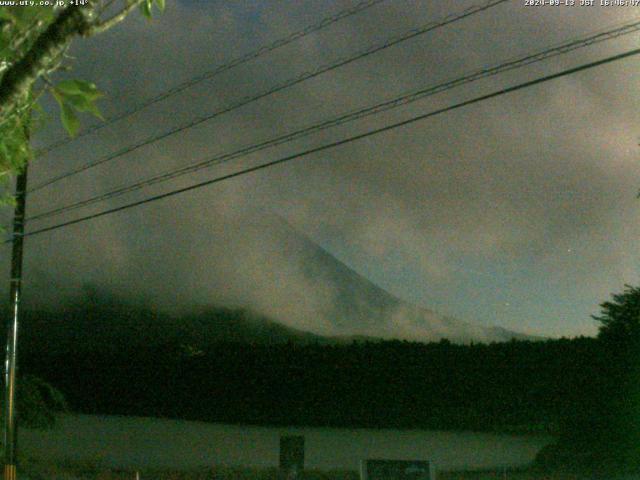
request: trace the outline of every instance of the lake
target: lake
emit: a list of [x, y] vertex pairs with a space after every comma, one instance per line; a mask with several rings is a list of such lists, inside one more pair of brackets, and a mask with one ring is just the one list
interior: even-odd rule
[[539, 450], [553, 440], [549, 437], [538, 435], [517, 435], [465, 432], [378, 429], [355, 429], [291, 427], [287, 428], [232, 425], [150, 418], [84, 415], [66, 415], [61, 417], [55, 429], [45, 431], [20, 429], [19, 450], [28, 456], [47, 461], [89, 461], [101, 466], [128, 468], [171, 468], [182, 469], [218, 465], [254, 467], [276, 467], [279, 462], [279, 443], [281, 435], [302, 435], [305, 439], [305, 468], [328, 470], [353, 470], [358, 468], [360, 460], [364, 458], [426, 459], [432, 461], [438, 470], [481, 469], [524, 466], [532, 461]]

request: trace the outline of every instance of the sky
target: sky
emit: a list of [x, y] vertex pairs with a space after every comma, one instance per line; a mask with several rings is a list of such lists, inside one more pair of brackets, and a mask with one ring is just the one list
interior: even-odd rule
[[[495, 325], [517, 331], [553, 337], [596, 334], [599, 305], [627, 284], [638, 285], [640, 156], [638, 57], [633, 57], [482, 102], [368, 138], [190, 192], [26, 239], [24, 302], [28, 305], [52, 304], [77, 294], [85, 283], [94, 283], [124, 295], [143, 296], [163, 310], [215, 302], [261, 308], [290, 325], [326, 334], [330, 326], [314, 324], [313, 310], [331, 300], [331, 287], [304, 278], [299, 259], [278, 247], [275, 237], [245, 222], [261, 212], [274, 212], [358, 272], [405, 301], [481, 325]], [[376, 53], [33, 193], [27, 201], [30, 215], [241, 147], [350, 111], [640, 17], [640, 7], [565, 6], [527, 6], [524, 0], [515, 0]], [[107, 96], [99, 103], [106, 117], [352, 5], [354, 1], [282, 0], [233, 2], [172, 0], [150, 23], [137, 14], [104, 35], [76, 41], [69, 53], [73, 71], [56, 77], [91, 79]], [[34, 185], [138, 141], [413, 28], [483, 2], [389, 0], [187, 90], [122, 121], [66, 145], [33, 162], [29, 182]], [[571, 67], [637, 48], [639, 34], [632, 34], [492, 77], [386, 112], [105, 202], [31, 225], [41, 227], [160, 193], [327, 143]], [[41, 147], [65, 135], [52, 100], [44, 104], [50, 117], [34, 138]], [[0, 251], [0, 265], [9, 274], [9, 250], [5, 244]], [[12, 218], [7, 208], [1, 218]]]

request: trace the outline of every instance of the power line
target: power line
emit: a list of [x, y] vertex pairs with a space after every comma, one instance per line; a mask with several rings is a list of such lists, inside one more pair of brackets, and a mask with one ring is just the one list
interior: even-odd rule
[[157, 135], [149, 137], [135, 144], [119, 150], [95, 161], [87, 163], [66, 173], [54, 177], [31, 188], [28, 193], [32, 193], [52, 184], [100, 165], [130, 153], [138, 149], [178, 133], [194, 127], [221, 115], [286, 89], [310, 79], [331, 71], [415, 37], [445, 26], [499, 5], [511, 0], [490, 0], [484, 4], [472, 6], [466, 9], [462, 13], [449, 15], [437, 22], [432, 22], [421, 27], [405, 32], [382, 43], [371, 46], [351, 56], [343, 58], [333, 63], [321, 66], [312, 71], [301, 74], [258, 94], [245, 97], [237, 102], [203, 116], [198, 117], [182, 125]]
[[178, 189], [124, 205], [54, 225], [35, 230], [24, 234], [25, 237], [36, 235], [86, 221], [173, 196], [260, 170], [343, 145], [404, 126], [444, 113], [473, 104], [569, 75], [585, 70], [640, 54], [640, 48], [575, 67], [553, 74], [542, 77], [458, 103], [379, 128], [373, 129], [361, 134], [356, 135], [290, 155], [262, 164], [221, 176], [186, 187]]
[[167, 98], [175, 95], [204, 81], [209, 80], [220, 74], [294, 42], [308, 35], [323, 29], [341, 20], [359, 13], [387, 0], [364, 0], [355, 5], [323, 19], [298, 31], [294, 32], [271, 43], [234, 59], [209, 71], [202, 73], [187, 80], [120, 113], [108, 118], [103, 122], [83, 130], [74, 138], [63, 138], [39, 150], [40, 155], [46, 154], [60, 147], [80, 138], [100, 130], [114, 123], [127, 118], [144, 109]]
[[483, 4], [469, 7], [459, 14], [450, 14], [438, 22], [431, 22], [421, 27], [413, 29], [387, 40], [381, 44], [376, 44], [358, 52], [354, 55], [342, 58], [335, 62], [318, 67], [312, 71], [303, 73], [256, 95], [247, 96], [232, 104], [167, 131], [158, 135], [149, 137], [135, 144], [108, 155], [96, 161], [85, 164], [64, 174], [59, 175], [32, 188], [29, 193], [32, 193], [54, 183], [130, 153], [140, 148], [156, 142], [175, 134], [194, 127], [202, 123], [256, 101], [328, 72], [395, 45], [402, 42], [463, 19], [467, 17], [509, 1], [510, 0], [491, 0]]
[[329, 128], [386, 111], [475, 81], [528, 65], [601, 42], [640, 31], [640, 19], [622, 26], [559, 44], [541, 51], [510, 60], [494, 66], [481, 69], [474, 72], [440, 84], [405, 94], [401, 96], [318, 123], [278, 137], [210, 158], [188, 166], [170, 170], [143, 180], [79, 201], [31, 216], [27, 220], [34, 221], [65, 213], [72, 210], [117, 197], [157, 183], [164, 182], [183, 175], [226, 162], [275, 146], [290, 142]]

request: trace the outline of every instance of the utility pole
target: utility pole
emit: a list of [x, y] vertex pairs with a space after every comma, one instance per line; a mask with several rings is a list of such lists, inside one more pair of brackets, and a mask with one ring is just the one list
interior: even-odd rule
[[6, 332], [7, 336], [5, 366], [4, 427], [4, 480], [16, 480], [17, 424], [15, 403], [16, 395], [17, 346], [20, 311], [23, 253], [23, 238], [25, 222], [27, 175], [28, 163], [26, 162], [16, 179], [15, 206], [13, 223], [10, 295], [11, 312], [7, 320]]

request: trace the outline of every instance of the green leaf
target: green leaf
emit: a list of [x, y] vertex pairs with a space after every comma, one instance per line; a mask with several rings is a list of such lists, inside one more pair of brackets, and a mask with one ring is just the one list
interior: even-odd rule
[[102, 93], [98, 91], [94, 84], [87, 82], [76, 80], [71, 80], [58, 83], [53, 89], [54, 95], [60, 104], [65, 104], [80, 112], [88, 112], [103, 120], [104, 119], [95, 103], [96, 99], [102, 96]]
[[72, 137], [76, 135], [80, 127], [80, 123], [73, 109], [66, 103], [61, 103], [61, 120], [64, 126], [67, 131]]
[[94, 83], [78, 80], [66, 80], [68, 81], [63, 81], [56, 84], [55, 89], [66, 95], [81, 95], [92, 101], [104, 96], [98, 89]]
[[87, 108], [87, 112], [104, 121], [105, 119], [101, 113], [99, 109], [95, 103], [91, 102], [88, 109]]
[[91, 113], [102, 120], [103, 118], [95, 103], [89, 100], [85, 97], [81, 95], [63, 95], [63, 101], [71, 106], [76, 110], [80, 112], [87, 112]]
[[54, 89], [53, 92], [54, 97], [57, 101], [60, 107], [60, 112], [62, 124], [69, 134], [72, 137], [76, 135], [80, 127], [80, 123], [71, 105], [65, 101], [65, 99], [59, 92]]
[[140, 8], [142, 13], [147, 19], [151, 19], [152, 17], [152, 6], [153, 0], [145, 0], [141, 3]]
[[155, 0], [156, 5], [160, 12], [164, 12], [165, 8], [165, 0]]

